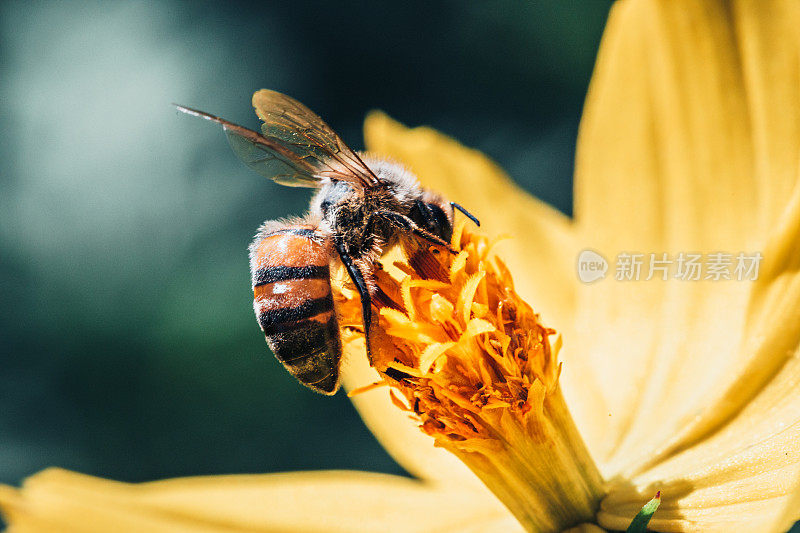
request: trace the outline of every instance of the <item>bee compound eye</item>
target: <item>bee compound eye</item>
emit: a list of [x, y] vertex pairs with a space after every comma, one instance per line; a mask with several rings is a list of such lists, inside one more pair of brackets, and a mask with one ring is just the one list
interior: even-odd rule
[[452, 226], [447, 216], [442, 208], [437, 203], [426, 203], [425, 206], [428, 212], [428, 217], [430, 229], [438, 236], [446, 240], [450, 239], [452, 232]]

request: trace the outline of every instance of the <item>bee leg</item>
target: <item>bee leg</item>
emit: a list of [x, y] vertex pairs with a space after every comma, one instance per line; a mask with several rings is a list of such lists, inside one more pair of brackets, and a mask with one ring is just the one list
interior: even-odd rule
[[412, 233], [431, 243], [447, 248], [454, 256], [458, 253], [448, 242], [424, 229], [419, 226], [410, 218], [402, 214], [391, 211], [379, 211], [374, 214], [380, 216], [392, 224], [401, 229]]
[[371, 360], [371, 355], [369, 339], [369, 335], [371, 324], [371, 296], [367, 284], [363, 275], [353, 260], [341, 238], [335, 237], [334, 244], [338, 253], [352, 280], [356, 286], [360, 296], [362, 308], [362, 314], [367, 351], [367, 355]]

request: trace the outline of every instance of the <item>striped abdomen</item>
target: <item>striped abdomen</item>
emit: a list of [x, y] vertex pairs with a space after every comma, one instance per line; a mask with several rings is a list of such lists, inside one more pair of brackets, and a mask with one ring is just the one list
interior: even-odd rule
[[252, 271], [255, 312], [268, 344], [280, 362], [302, 383], [319, 392], [332, 395], [338, 388], [339, 367], [341, 348], [331, 290], [329, 266], [330, 253], [323, 236], [310, 227], [291, 226], [260, 235], [252, 248]]

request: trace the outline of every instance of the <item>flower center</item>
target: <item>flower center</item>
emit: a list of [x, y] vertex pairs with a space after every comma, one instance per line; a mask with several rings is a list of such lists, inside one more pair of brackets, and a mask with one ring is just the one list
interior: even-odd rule
[[[370, 335], [371, 364], [378, 372], [397, 406], [419, 419], [421, 430], [465, 462], [531, 531], [555, 531], [593, 518], [601, 493], [602, 482], [571, 420], [558, 385], [560, 366], [557, 360], [558, 341], [550, 342], [555, 331], [542, 325], [537, 314], [515, 293], [510, 273], [502, 261], [491, 253], [493, 242], [460, 224], [455, 229], [451, 244], [458, 254], [413, 241], [387, 255], [376, 273], [378, 320]], [[357, 293], [344, 277], [335, 283], [345, 346], [363, 333]]]

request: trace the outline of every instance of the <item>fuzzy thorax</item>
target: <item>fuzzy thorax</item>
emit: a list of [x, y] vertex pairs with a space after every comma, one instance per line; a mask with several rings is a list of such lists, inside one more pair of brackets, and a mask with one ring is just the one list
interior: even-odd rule
[[[371, 333], [371, 365], [378, 371], [396, 406], [418, 420], [422, 431], [434, 438], [434, 443], [454, 453], [499, 497], [529, 531], [556, 531], [593, 518], [600, 498], [602, 481], [572, 421], [559, 388], [558, 342], [555, 331], [544, 326], [535, 312], [515, 293], [510, 272], [491, 251], [493, 242], [460, 224], [456, 228], [451, 242], [457, 256], [441, 248], [412, 243], [385, 256], [376, 277], [379, 290], [374, 300], [379, 312]], [[359, 345], [363, 332], [358, 294], [344, 276], [337, 276], [335, 284], [344, 347]]]

